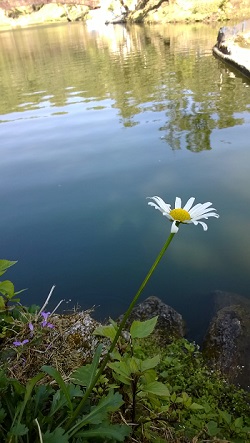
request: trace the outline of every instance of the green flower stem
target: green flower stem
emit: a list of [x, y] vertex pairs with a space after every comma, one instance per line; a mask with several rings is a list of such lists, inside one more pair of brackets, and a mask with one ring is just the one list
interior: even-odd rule
[[107, 364], [110, 359], [110, 355], [113, 351], [124, 327], [130, 314], [134, 307], [142, 292], [156, 268], [162, 258], [173, 238], [175, 234], [171, 233], [152, 266], [146, 276], [133, 299], [122, 320], [118, 328], [114, 339], [110, 346], [109, 350], [106, 355], [102, 362], [100, 367], [96, 375], [93, 379], [91, 384], [87, 389], [81, 401], [76, 409], [73, 414], [66, 427], [66, 430], [68, 430], [70, 426], [81, 412], [85, 403], [101, 375]]

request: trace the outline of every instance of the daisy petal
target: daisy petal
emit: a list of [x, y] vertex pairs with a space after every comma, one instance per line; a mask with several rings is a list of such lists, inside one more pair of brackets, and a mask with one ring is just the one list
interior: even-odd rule
[[184, 210], [189, 211], [191, 208], [195, 200], [194, 196], [193, 198], [192, 196], [187, 202], [185, 206], [183, 208]]
[[204, 212], [208, 207], [212, 205], [212, 203], [210, 202], [208, 202], [204, 204], [199, 204], [193, 207], [189, 212], [191, 217], [195, 216], [198, 212], [199, 214]]
[[208, 217], [212, 217], [210, 216], [214, 217], [219, 218], [219, 215], [216, 213], [205, 213], [204, 215], [202, 214], [199, 216], [197, 216], [193, 217], [193, 220], [198, 220], [203, 218], [208, 219]]
[[176, 226], [176, 222], [174, 221], [172, 224], [171, 229], [171, 233], [174, 234], [178, 232], [179, 228], [179, 227]]
[[175, 204], [175, 209], [181, 208], [181, 199], [178, 197], [176, 197]]
[[198, 223], [202, 225], [204, 231], [207, 231], [208, 229], [208, 227], [206, 223], [199, 221]]
[[148, 205], [155, 207], [157, 209], [159, 209], [162, 213], [165, 212], [169, 213], [170, 211], [171, 206], [163, 201], [164, 200], [157, 196], [153, 196], [155, 197], [147, 197], [149, 198], [155, 202], [156, 203], [149, 202]]

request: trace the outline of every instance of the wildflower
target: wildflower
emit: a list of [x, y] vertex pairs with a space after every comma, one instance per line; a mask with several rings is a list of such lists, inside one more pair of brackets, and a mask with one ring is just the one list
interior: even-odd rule
[[176, 197], [175, 204], [175, 208], [171, 210], [171, 205], [166, 203], [158, 196], [154, 196], [149, 198], [155, 202], [149, 202], [148, 204], [161, 211], [163, 215], [167, 217], [172, 222], [171, 233], [177, 233], [179, 229], [179, 223], [188, 224], [193, 223], [194, 225], [201, 224], [205, 232], [208, 229], [207, 224], [199, 220], [204, 219], [208, 219], [208, 217], [214, 217], [218, 218], [219, 216], [215, 211], [217, 210], [209, 207], [213, 204], [211, 202], [207, 202], [203, 204], [199, 203], [192, 207], [192, 206], [196, 198], [191, 197], [183, 208], [181, 206], [181, 199], [178, 197]]
[[53, 328], [55, 327], [53, 324], [49, 323], [46, 324], [47, 327], [52, 329]]
[[22, 346], [30, 341], [27, 339], [23, 340], [22, 342], [20, 341], [14, 341], [13, 344], [15, 346]]
[[42, 313], [41, 311], [41, 315], [43, 318], [44, 319], [41, 324], [43, 328], [44, 327], [54, 328], [54, 325], [50, 323], [47, 321], [50, 314], [50, 312], [47, 312], [47, 313], [43, 311]]
[[34, 328], [33, 324], [30, 322], [28, 325], [31, 332], [33, 332]]

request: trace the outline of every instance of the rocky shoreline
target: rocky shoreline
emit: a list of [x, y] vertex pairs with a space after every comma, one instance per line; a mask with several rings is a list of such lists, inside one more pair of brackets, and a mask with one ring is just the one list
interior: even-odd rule
[[233, 19], [240, 19], [250, 16], [250, 3], [246, 0], [227, 0], [223, 3], [219, 0], [213, 0], [201, 1], [198, 8], [196, 0], [179, 0], [178, 2], [171, 0], [166, 1], [146, 0], [142, 2], [136, 1], [133, 2], [125, 0], [119, 1], [112, 0], [108, 3], [103, 0], [75, 0], [73, 4], [69, 0], [65, 0], [57, 3], [56, 0], [35, 0], [31, 2], [20, 0], [2, 0], [0, 3], [0, 29], [6, 29], [48, 23], [95, 20], [95, 16], [104, 23], [117, 23], [117, 17], [123, 17], [123, 22], [163, 23], [175, 23], [214, 22], [226, 21]]
[[214, 55], [226, 63], [239, 71], [244, 75], [250, 79], [250, 20], [245, 20], [235, 26], [231, 27], [224, 27], [220, 28], [217, 39], [217, 41], [213, 49]]
[[[206, 361], [211, 368], [220, 372], [225, 376], [228, 381], [246, 390], [250, 390], [249, 382], [250, 376], [250, 300], [238, 294], [216, 290], [210, 294], [213, 306], [212, 314], [209, 325], [201, 344], [201, 349]], [[149, 297], [133, 309], [130, 319], [130, 323], [134, 320], [146, 320], [157, 315], [158, 320], [154, 334], [155, 334], [161, 346], [164, 346], [174, 339], [186, 337], [187, 328], [183, 317], [171, 307], [165, 304], [158, 297]]]

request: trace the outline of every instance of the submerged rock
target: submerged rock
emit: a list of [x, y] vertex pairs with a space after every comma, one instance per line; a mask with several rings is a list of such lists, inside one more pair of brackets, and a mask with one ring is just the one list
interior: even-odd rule
[[220, 291], [214, 291], [214, 300], [215, 306], [218, 310], [211, 322], [204, 340], [203, 349], [203, 354], [210, 366], [224, 374], [230, 382], [239, 385], [245, 389], [249, 389], [250, 381], [250, 301], [244, 297], [237, 294]]

